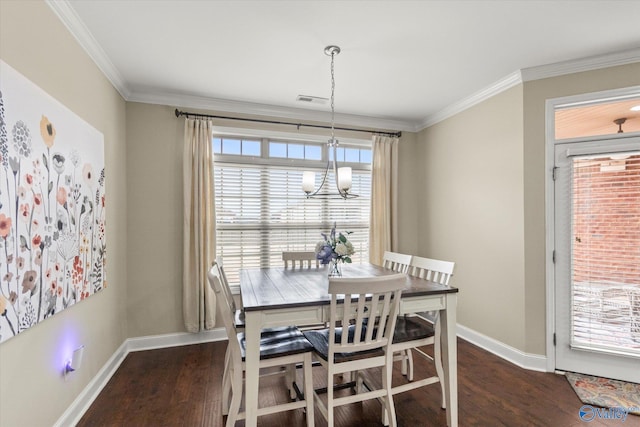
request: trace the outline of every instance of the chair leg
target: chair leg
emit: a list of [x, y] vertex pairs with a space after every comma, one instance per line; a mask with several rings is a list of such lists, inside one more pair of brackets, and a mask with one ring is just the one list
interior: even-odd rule
[[240, 407], [241, 400], [243, 393], [243, 387], [242, 370], [237, 367], [231, 367], [232, 372], [230, 373], [231, 377], [231, 390], [232, 394], [231, 401], [227, 418], [226, 427], [234, 427], [236, 422], [238, 418]]
[[355, 378], [356, 384], [355, 388], [356, 394], [358, 394], [364, 392], [364, 385], [363, 387], [364, 382], [364, 378], [362, 372], [358, 371], [355, 371]]
[[396, 419], [395, 408], [393, 400], [392, 387], [393, 354], [391, 353], [387, 357], [387, 364], [382, 370], [382, 386], [387, 392], [386, 396], [383, 398], [384, 404], [384, 409], [382, 413], [382, 421], [384, 426], [396, 427]]
[[334, 427], [334, 407], [333, 396], [334, 392], [333, 388], [334, 382], [334, 376], [332, 372], [329, 372], [327, 386], [327, 403], [326, 407], [327, 417], [327, 423], [328, 427]]
[[442, 409], [446, 409], [446, 405], [444, 383], [444, 372], [442, 363], [441, 346], [441, 334], [439, 321], [435, 328], [434, 347], [434, 359], [436, 371], [437, 375], [439, 379], [441, 391], [441, 405]]
[[408, 363], [408, 369], [407, 378], [409, 381], [413, 381], [414, 377], [414, 366], [412, 354], [411, 349], [407, 349], [406, 352], [406, 359]]
[[290, 398], [291, 399], [293, 400], [297, 398], [297, 395], [295, 391], [294, 384], [294, 383], [296, 379], [296, 365], [294, 364], [290, 364], [285, 367], [286, 372], [286, 376], [289, 390]]
[[225, 357], [223, 377], [222, 384], [222, 415], [229, 415], [229, 399], [231, 391], [230, 370], [230, 349], [228, 345], [226, 352]]
[[407, 374], [407, 359], [408, 359], [406, 350], [404, 350], [400, 352], [401, 356], [401, 374], [404, 376], [408, 375]]
[[314, 427], [314, 392], [313, 383], [312, 362], [311, 353], [306, 353], [303, 364], [303, 371], [304, 393], [306, 404], [306, 415], [307, 427]]

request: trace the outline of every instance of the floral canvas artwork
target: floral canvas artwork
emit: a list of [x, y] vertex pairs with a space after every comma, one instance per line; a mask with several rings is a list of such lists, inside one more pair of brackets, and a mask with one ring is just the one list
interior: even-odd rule
[[0, 343], [22, 333], [40, 322], [106, 288], [105, 267], [106, 260], [105, 223], [105, 187], [103, 135], [4, 62], [0, 60]]

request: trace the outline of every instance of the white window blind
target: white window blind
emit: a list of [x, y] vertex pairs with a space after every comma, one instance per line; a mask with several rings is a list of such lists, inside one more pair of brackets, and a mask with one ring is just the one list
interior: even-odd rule
[[[214, 171], [216, 202], [217, 255], [222, 257], [230, 283], [239, 284], [239, 268], [282, 266], [281, 252], [295, 250], [314, 250], [316, 244], [321, 238], [321, 233], [327, 233], [335, 221], [338, 231], [351, 231], [349, 238], [357, 251], [352, 258], [355, 263], [368, 261], [368, 241], [370, 198], [370, 171], [353, 169], [352, 193], [359, 194], [358, 198], [346, 200], [340, 199], [322, 200], [305, 198], [301, 186], [303, 170], [316, 170], [316, 181], [319, 186], [323, 170], [304, 166], [305, 160], [298, 160], [295, 167], [273, 164], [215, 162]], [[331, 174], [328, 184], [335, 182]]]
[[572, 232], [573, 236], [572, 253], [572, 320], [571, 347], [576, 348], [640, 357], [640, 155], [623, 153], [586, 158], [574, 158], [572, 164]]

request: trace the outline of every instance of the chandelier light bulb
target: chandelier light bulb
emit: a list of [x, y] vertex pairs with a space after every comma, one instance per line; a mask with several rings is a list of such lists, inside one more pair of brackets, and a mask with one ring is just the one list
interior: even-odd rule
[[315, 188], [315, 172], [311, 171], [304, 171], [303, 173], [302, 188], [304, 192], [308, 194], [313, 192]]
[[352, 183], [352, 169], [349, 167], [339, 167], [338, 170], [338, 187], [341, 192], [347, 192], [351, 189]]

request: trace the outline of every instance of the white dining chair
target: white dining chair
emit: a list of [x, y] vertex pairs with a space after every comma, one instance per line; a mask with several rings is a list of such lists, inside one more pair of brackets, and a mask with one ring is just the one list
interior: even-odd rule
[[[385, 251], [383, 257], [383, 267], [398, 272], [408, 272], [412, 258], [412, 255], [389, 251]], [[412, 361], [410, 352], [403, 350], [395, 354], [394, 361], [401, 361], [401, 371], [402, 375], [408, 375], [408, 370]], [[398, 325], [401, 326], [402, 322]]]
[[[441, 355], [439, 311], [418, 313], [414, 316], [405, 316], [398, 321], [393, 346], [394, 351], [401, 351], [407, 359], [408, 366], [407, 379], [413, 382], [414, 376], [413, 352], [435, 363], [436, 375], [422, 379], [411, 385], [399, 386], [394, 389], [394, 394], [418, 387], [440, 382], [442, 401], [442, 408], [445, 408], [444, 383], [444, 376]], [[454, 262], [445, 261], [413, 256], [410, 265], [409, 274], [416, 277], [445, 285], [449, 284], [455, 266]], [[429, 355], [419, 348], [426, 345], [434, 345], [433, 357]]]
[[383, 267], [394, 271], [406, 273], [408, 270], [413, 256], [390, 251], [385, 251], [383, 258]]
[[222, 281], [224, 295], [228, 302], [230, 306], [232, 312], [234, 316], [234, 321], [236, 328], [244, 328], [244, 313], [242, 309], [238, 308], [232, 292], [224, 270], [223, 261], [221, 257], [217, 257], [213, 265], [216, 265], [218, 270], [220, 280]]
[[320, 265], [315, 253], [316, 252], [310, 251], [282, 251], [282, 259], [284, 262], [284, 268], [296, 268], [296, 263], [298, 264], [298, 268], [304, 268], [306, 262], [307, 268], [311, 268], [314, 263], [317, 269]]
[[[406, 274], [400, 273], [385, 276], [362, 278], [329, 278], [329, 293], [331, 297], [329, 317], [329, 328], [304, 332], [305, 337], [313, 344], [316, 359], [326, 368], [327, 378], [327, 401], [326, 406], [316, 392], [315, 400], [329, 427], [334, 427], [334, 411], [335, 407], [371, 399], [380, 399], [383, 403], [389, 424], [396, 427], [396, 420], [392, 392], [392, 378], [393, 360], [391, 347], [402, 289], [406, 286]], [[358, 384], [362, 383], [362, 371], [372, 368], [381, 368], [381, 388], [365, 391], [360, 386], [356, 387], [360, 392], [354, 395], [335, 397], [333, 388], [335, 375], [346, 373], [358, 372]]]
[[[300, 331], [296, 327], [267, 328], [261, 332], [259, 368], [266, 368], [282, 366], [294, 366], [301, 362], [303, 369], [303, 378], [304, 400], [263, 407], [258, 409], [258, 416], [302, 408], [306, 408], [306, 416], [307, 426], [314, 426], [314, 406], [313, 391], [312, 358], [313, 347]], [[225, 373], [222, 386], [222, 413], [227, 416], [226, 427], [235, 426], [236, 421], [245, 418], [245, 412], [240, 410], [243, 393], [243, 374], [245, 370], [245, 334], [237, 331], [230, 301], [226, 294], [218, 265], [214, 264], [208, 271], [208, 280], [216, 295], [217, 306], [224, 323], [227, 334], [229, 340]], [[293, 390], [294, 384], [289, 382], [288, 386]]]

